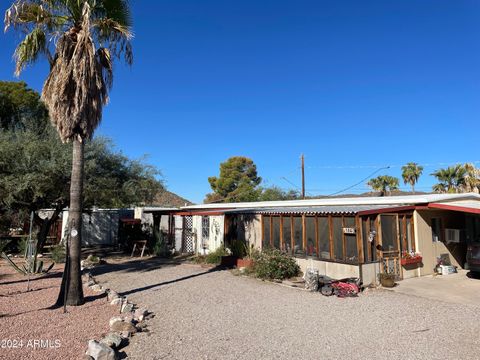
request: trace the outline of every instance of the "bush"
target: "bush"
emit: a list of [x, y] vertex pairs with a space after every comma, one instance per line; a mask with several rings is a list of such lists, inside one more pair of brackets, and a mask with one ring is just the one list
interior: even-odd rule
[[238, 240], [234, 240], [231, 245], [231, 249], [232, 255], [233, 255], [239, 258], [243, 258], [246, 254], [246, 246], [244, 242], [240, 240], [236, 239]]
[[229, 255], [229, 254], [226, 249], [222, 246], [205, 256], [205, 262], [208, 264], [220, 264], [222, 256], [226, 256]]
[[66, 258], [66, 254], [65, 247], [61, 245], [56, 245], [56, 246], [52, 248], [51, 254], [52, 260], [56, 263], [64, 263]]
[[262, 279], [275, 280], [282, 280], [300, 275], [300, 268], [292, 257], [276, 249], [271, 250], [266, 250], [258, 255], [258, 256], [255, 260], [254, 270], [256, 276]]

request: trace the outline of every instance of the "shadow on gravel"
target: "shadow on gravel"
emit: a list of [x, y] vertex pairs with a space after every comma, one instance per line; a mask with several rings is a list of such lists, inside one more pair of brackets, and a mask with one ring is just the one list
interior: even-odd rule
[[[206, 271], [182, 277], [175, 279], [162, 282], [134, 289], [120, 293], [120, 295], [124, 296], [144, 291], [161, 286], [175, 283], [190, 279], [204, 275], [216, 272], [221, 270], [225, 270], [226, 268], [221, 266], [217, 266]], [[153, 290], [156, 291], [161, 289], [156, 289], [158, 290]]]
[[[49, 273], [45, 275], [33, 277], [30, 278], [30, 282], [37, 281], [35, 280], [40, 280], [52, 278], [57, 278], [62, 276], [63, 272], [52, 272], [54, 273]], [[29, 281], [25, 275], [25, 278], [21, 280], [9, 281], [4, 282], [0, 282], [0, 285], [4, 285], [20, 283], [25, 283]]]
[[146, 272], [156, 270], [165, 267], [177, 266], [185, 262], [184, 261], [175, 259], [155, 258], [140, 259], [142, 258], [120, 263], [109, 263], [101, 264], [92, 269], [91, 272], [93, 276], [101, 275], [106, 273], [117, 272], [119, 271], [124, 272]]

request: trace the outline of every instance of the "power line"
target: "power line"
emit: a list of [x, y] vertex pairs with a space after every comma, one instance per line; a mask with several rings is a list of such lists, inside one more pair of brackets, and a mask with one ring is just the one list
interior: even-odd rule
[[387, 167], [383, 167], [376, 170], [372, 173], [368, 175], [368, 176], [357, 183], [356, 183], [353, 185], [341, 190], [336, 192], [329, 195], [327, 196], [333, 196], [339, 194], [352, 188], [360, 184], [361, 184], [377, 173], [382, 170], [388, 169], [391, 167], [389, 166], [385, 166]]
[[[366, 169], [370, 168], [375, 169], [384, 165], [318, 165], [318, 166], [315, 165], [311, 166], [307, 166], [308, 169]], [[470, 163], [475, 164], [479, 164], [480, 160], [476, 160], [472, 161], [463, 161], [451, 162], [429, 163], [417, 163], [423, 167], [446, 166], [453, 166], [451, 165]], [[388, 167], [393, 168], [400, 168], [406, 164], [395, 164]]]

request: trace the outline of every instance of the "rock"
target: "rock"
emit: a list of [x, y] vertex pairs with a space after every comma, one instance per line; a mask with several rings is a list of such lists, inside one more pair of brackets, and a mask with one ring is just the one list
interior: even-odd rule
[[95, 285], [90, 286], [90, 289], [96, 292], [104, 292], [103, 287], [97, 284], [93, 284]]
[[37, 258], [42, 258], [43, 256], [43, 254], [37, 254]]
[[119, 332], [119, 335], [124, 339], [128, 339], [131, 335], [131, 333], [127, 331], [121, 331], [123, 332]]
[[111, 327], [113, 323], [118, 321], [122, 321], [124, 320], [120, 317], [113, 317], [109, 320], [109, 324]]
[[82, 360], [94, 360], [94, 358], [89, 355], [85, 354], [82, 358]]
[[113, 290], [109, 290], [109, 293], [108, 291], [107, 297], [108, 301], [111, 301], [117, 298], [119, 298], [119, 297], [118, 293]]
[[134, 319], [131, 313], [130, 314], [125, 316], [123, 319], [123, 321], [128, 322], [134, 324]]
[[119, 335], [115, 333], [108, 333], [104, 338], [99, 341], [102, 343], [103, 343], [112, 348], [119, 348], [122, 341], [122, 337]]
[[112, 324], [111, 323], [110, 329], [111, 331], [120, 332], [124, 332], [124, 331], [132, 333], [136, 333], [137, 331], [136, 327], [131, 323], [129, 322], [119, 321], [117, 321]]
[[98, 360], [116, 360], [116, 356], [114, 350], [108, 346], [102, 343], [100, 343], [94, 340], [89, 340], [88, 345], [88, 349], [86, 353], [86, 355], [90, 355], [93, 359]]
[[134, 306], [133, 304], [128, 302], [124, 302], [124, 304], [123, 304], [121, 309], [121, 313], [128, 313], [133, 311], [133, 306]]
[[134, 313], [134, 319], [135, 319], [140, 322], [143, 321], [148, 313], [148, 311], [144, 308], [139, 308], [141, 309], [136, 309]]
[[115, 298], [109, 303], [112, 305], [120, 305], [123, 301], [123, 299], [119, 297]]

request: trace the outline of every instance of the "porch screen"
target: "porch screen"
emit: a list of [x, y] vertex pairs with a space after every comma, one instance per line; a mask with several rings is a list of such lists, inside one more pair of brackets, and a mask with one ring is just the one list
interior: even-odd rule
[[[357, 243], [356, 234], [345, 234], [346, 257], [345, 261], [349, 262], [356, 263], [358, 262], [358, 256]], [[356, 229], [355, 218], [353, 217], [345, 217], [344, 219], [344, 223], [346, 228], [352, 228], [358, 230]]]
[[381, 218], [382, 243], [384, 253], [385, 252], [391, 252], [398, 251], [397, 234], [397, 217], [393, 215], [382, 215]]
[[307, 256], [317, 256], [317, 244], [315, 226], [315, 218], [313, 217], [306, 217], [306, 246], [307, 246], [306, 250]]
[[334, 259], [340, 260], [344, 260], [343, 257], [343, 232], [342, 227], [343, 229], [342, 218], [340, 217], [332, 217], [333, 231], [334, 253]]
[[289, 216], [284, 216], [282, 222], [283, 220], [283, 239], [282, 250], [290, 254], [291, 254], [291, 248], [292, 250], [291, 241], [292, 237], [291, 236], [291, 217]]
[[330, 259], [330, 245], [329, 226], [328, 217], [320, 217], [316, 220], [318, 221], [319, 243], [319, 254], [321, 259]]
[[263, 216], [263, 243], [262, 245], [264, 249], [270, 247], [270, 216]]
[[302, 256], [304, 255], [302, 230], [302, 217], [297, 216], [293, 218], [294, 220], [294, 255], [298, 256]]
[[272, 243], [274, 248], [276, 249], [280, 249], [280, 217], [278, 216], [272, 217], [273, 221], [272, 222]]

